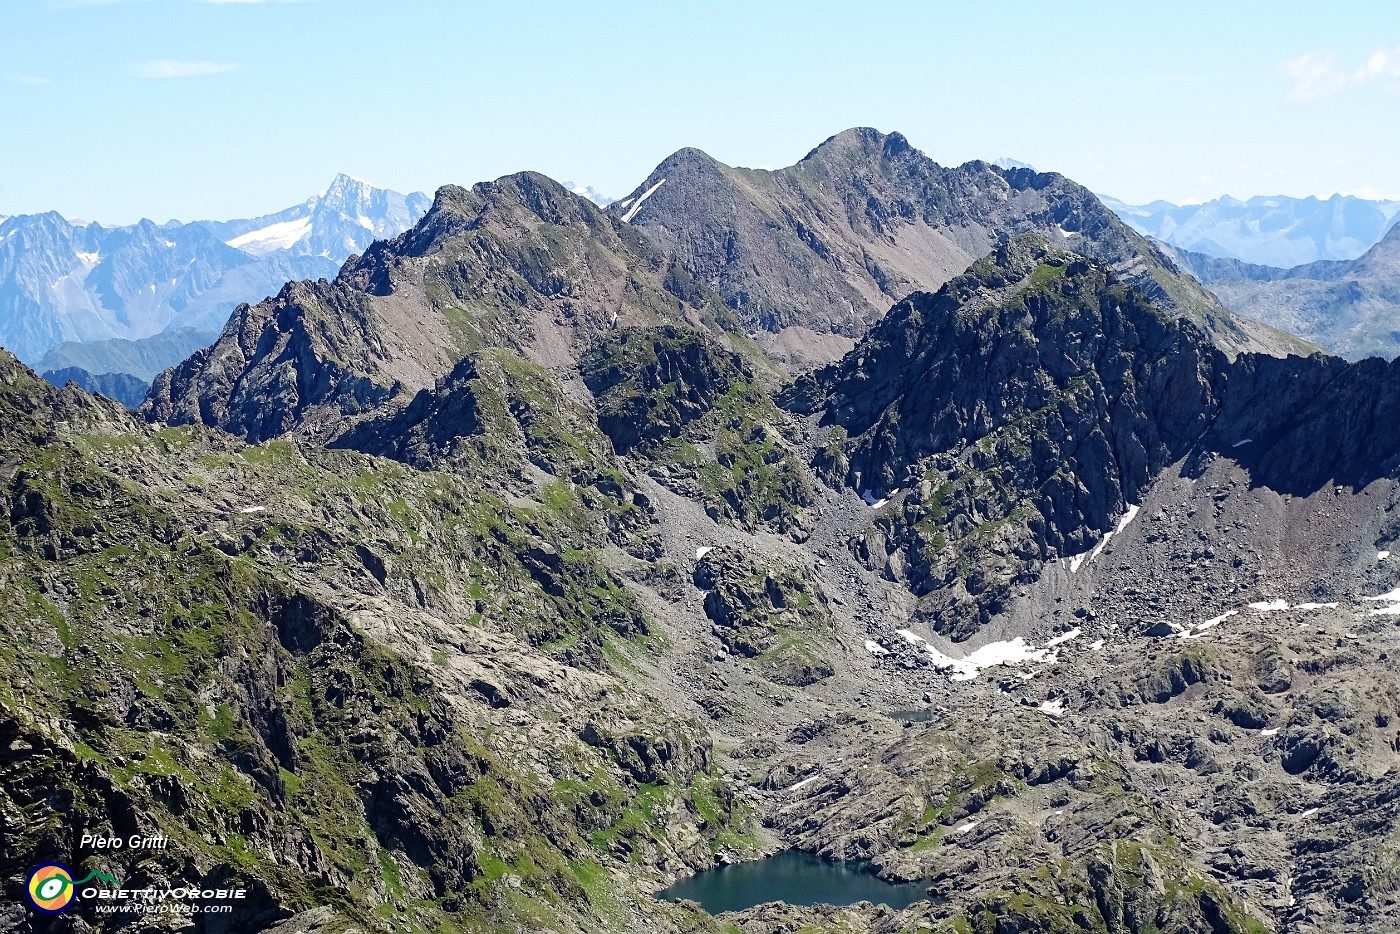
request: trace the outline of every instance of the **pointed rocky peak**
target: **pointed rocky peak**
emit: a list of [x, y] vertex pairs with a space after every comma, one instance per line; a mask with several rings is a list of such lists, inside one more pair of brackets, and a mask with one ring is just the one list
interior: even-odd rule
[[326, 200], [359, 200], [367, 198], [376, 189], [363, 179], [343, 173], [339, 173], [326, 188], [321, 197]]
[[[1165, 466], [1182, 457], [1209, 427], [1227, 361], [1198, 327], [1164, 310], [1108, 265], [1053, 246], [1037, 236], [1011, 238], [935, 293], [915, 293], [899, 304], [838, 364], [799, 381], [784, 400], [796, 409], [820, 412], [831, 439], [815, 465], [828, 481], [853, 488], [878, 503], [904, 492], [901, 510], [890, 523], [887, 542], [870, 541], [870, 567], [881, 567], [887, 554], [905, 548], [903, 573], [915, 594], [926, 598], [929, 624], [961, 638], [978, 628], [985, 608], [1002, 606], [1011, 580], [1047, 559], [1085, 552]], [[924, 533], [935, 522], [939, 535]]]
[[711, 203], [718, 193], [732, 189], [734, 183], [729, 174], [732, 170], [700, 149], [688, 147], [677, 151], [663, 161], [628, 195], [609, 204], [607, 210], [613, 216], [626, 223], [645, 224], [652, 216], [665, 216], [679, 209], [691, 198], [700, 198], [705, 205]]
[[[424, 256], [451, 240], [477, 230], [487, 229], [515, 238], [540, 224], [552, 226], [578, 226], [581, 231], [598, 231], [611, 226], [604, 211], [587, 199], [576, 196], [559, 183], [538, 172], [520, 172], [467, 188], [457, 185], [444, 185], [437, 190], [425, 216], [395, 242], [394, 250], [405, 256]], [[388, 248], [379, 244], [373, 252], [382, 252]]]
[[798, 163], [798, 167], [806, 165], [849, 166], [853, 164], [866, 164], [877, 161], [897, 158], [916, 151], [903, 135], [897, 132], [887, 134], [869, 127], [849, 128], [829, 138], [812, 150]]
[[1265, 328], [1235, 321], [1217, 301], [1123, 223], [1085, 188], [1057, 174], [972, 162], [951, 169], [940, 166], [898, 134], [854, 127], [827, 139], [795, 165], [767, 173], [726, 167], [699, 150], [684, 149], [667, 158], [631, 195], [609, 207], [612, 216], [636, 228], [685, 266], [691, 277], [717, 290], [737, 318], [769, 354], [797, 369], [835, 359], [895, 302], [917, 290], [934, 290], [1007, 237], [1033, 232], [1058, 245], [1112, 264], [1160, 301], [1201, 324], [1228, 350], [1306, 351], [1304, 345]]
[[484, 199], [488, 208], [495, 207], [506, 209], [522, 208], [537, 218], [556, 225], [585, 220], [592, 221], [600, 215], [600, 209], [586, 199], [579, 198], [558, 182], [538, 172], [526, 171], [505, 176], [494, 181], [479, 184], [473, 187]]
[[[789, 397], [799, 401], [817, 385], [827, 422], [840, 425], [850, 437], [863, 439], [851, 454], [849, 480], [881, 494], [899, 485], [901, 471], [921, 458], [972, 442], [1085, 387], [1104, 386], [1107, 399], [1135, 381], [1129, 372], [1167, 358], [1187, 374], [1223, 364], [1200, 329], [1163, 311], [1145, 292], [1120, 278], [1109, 266], [1054, 247], [1035, 235], [1009, 239], [934, 294], [916, 293], [897, 305], [843, 361], [799, 382]], [[1169, 405], [1153, 418], [1175, 423]], [[898, 441], [880, 426], [902, 424]], [[1186, 439], [1190, 427], [1172, 431], [1172, 438]], [[1161, 425], [1154, 423], [1153, 437], [1161, 436]], [[989, 398], [1002, 399], [995, 407], [986, 406]]]
[[[50, 211], [38, 214], [12, 216], [5, 221], [6, 237], [0, 241], [25, 238], [34, 245], [57, 238], [70, 238], [77, 229], [57, 212]], [[13, 246], [19, 245], [17, 241]]]
[[[706, 173], [721, 172], [727, 167], [705, 151], [694, 147], [684, 147], [663, 160], [648, 178], [648, 182], [659, 176], [667, 174], [678, 176], [690, 173]], [[645, 181], [637, 190], [644, 190], [647, 184]]]
[[299, 282], [256, 306], [238, 309], [214, 347], [157, 379], [146, 411], [152, 419], [203, 422], [255, 441], [294, 431], [320, 439], [341, 434], [376, 407], [399, 403], [447, 375], [464, 354], [501, 347], [539, 364], [571, 366], [583, 346], [614, 328], [699, 317], [717, 303], [703, 286], [669, 274], [665, 257], [643, 237], [541, 173], [521, 172], [467, 188], [443, 185], [423, 219], [396, 239], [375, 242], [344, 265], [334, 282]]

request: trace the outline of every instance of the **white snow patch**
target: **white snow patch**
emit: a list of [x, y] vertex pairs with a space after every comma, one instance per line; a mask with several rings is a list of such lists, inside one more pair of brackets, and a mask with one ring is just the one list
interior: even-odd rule
[[1098, 639], [1091, 643], [1089, 647], [1092, 651], [1098, 652], [1102, 651], [1105, 645], [1105, 639]]
[[374, 231], [373, 222], [368, 218], [362, 215], [357, 217], [358, 223], [367, 230]]
[[1400, 616], [1400, 587], [1385, 594], [1366, 598], [1370, 601], [1387, 602], [1391, 605], [1370, 611], [1369, 615], [1377, 615]]
[[1378, 562], [1387, 560], [1390, 556], [1391, 552], [1387, 550], [1377, 551], [1376, 560]]
[[1234, 448], [1238, 448], [1242, 446], [1247, 444], [1252, 443], [1252, 439], [1247, 438], [1237, 442], [1231, 446]]
[[663, 178], [636, 199], [636, 201], [624, 214], [621, 219], [623, 223], [630, 223], [644, 202], [663, 185], [667, 179]]
[[1253, 602], [1248, 604], [1249, 608], [1260, 611], [1277, 611], [1289, 609], [1286, 601], [1278, 598], [1277, 600]]
[[94, 265], [101, 261], [101, 254], [97, 252], [90, 253], [78, 251], [76, 254], [77, 258], [86, 264]]
[[276, 223], [241, 235], [227, 242], [227, 245], [255, 255], [261, 255], [288, 248], [309, 235], [311, 230], [311, 217], [305, 217], [300, 219]]
[[785, 789], [788, 791], [795, 791], [815, 781], [821, 777], [820, 773], [799, 781]]
[[925, 641], [921, 636], [906, 629], [897, 629], [896, 634], [912, 645], [919, 645]]
[[1231, 617], [1239, 614], [1239, 609], [1232, 609], [1221, 614], [1200, 624], [1195, 628], [1197, 632], [1204, 631], [1216, 627]]
[[1012, 665], [1033, 661], [1040, 662], [1053, 661], [1053, 654], [1043, 649], [1036, 649], [1028, 645], [1021, 636], [1010, 640], [989, 643], [973, 651], [960, 660], [945, 655], [930, 645], [924, 645], [933, 665], [941, 670], [950, 672], [950, 679], [956, 681], [972, 681], [985, 669], [1002, 665]]
[[1304, 602], [1306, 603], [1297, 604], [1292, 607], [1296, 610], [1311, 610], [1325, 608], [1335, 608], [1339, 606], [1339, 602], [1329, 602], [1325, 603], [1315, 602]]
[[706, 546], [695, 549], [695, 559], [698, 560], [702, 559], [708, 553], [713, 550], [713, 546]]
[[1136, 516], [1140, 509], [1140, 505], [1130, 504], [1126, 512], [1119, 519], [1114, 529], [1108, 531], [1094, 548], [1087, 553], [1075, 556], [1069, 559], [1069, 568], [1072, 573], [1076, 573], [1083, 564], [1091, 561], [1103, 551], [1115, 535], [1121, 534]]
[[952, 835], [960, 834], [968, 831], [976, 827], [979, 822], [975, 821], [969, 821], [948, 832]]
[[1057, 717], [1063, 715], [1065, 711], [1065, 706], [1062, 699], [1057, 699], [1043, 701], [1036, 709], [1051, 716]]
[[1278, 728], [1269, 728], [1260, 730], [1260, 736], [1269, 737], [1277, 734], [1281, 730]]
[[901, 491], [897, 488], [884, 498], [876, 499], [871, 491], [867, 489], [861, 492], [862, 499], [870, 506], [875, 509], [880, 508], [886, 504], [896, 495]]
[[266, 506], [253, 506], [240, 509], [239, 514], [251, 514], [266, 511]]
[[865, 640], [864, 645], [866, 649], [870, 654], [879, 656], [891, 654], [875, 640]]
[[1079, 637], [1082, 633], [1082, 628], [1076, 627], [1068, 631], [1047, 641], [1045, 645], [1047, 649], [1069, 642]]
[[1297, 815], [1300, 819], [1310, 817], [1320, 812], [1320, 807], [1311, 807], [1301, 812]]

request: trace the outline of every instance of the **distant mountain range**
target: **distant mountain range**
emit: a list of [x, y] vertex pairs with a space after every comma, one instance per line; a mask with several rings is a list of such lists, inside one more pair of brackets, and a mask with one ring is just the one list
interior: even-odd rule
[[[0, 344], [44, 370], [78, 365], [92, 373], [124, 372], [146, 377], [188, 355], [189, 341], [160, 339], [145, 348], [129, 346], [177, 329], [190, 329], [210, 341], [235, 307], [276, 293], [287, 280], [333, 277], [348, 256], [363, 251], [372, 241], [401, 233], [425, 213], [432, 199], [420, 193], [404, 195], [340, 174], [325, 191], [283, 211], [250, 219], [157, 224], [149, 220], [118, 227], [70, 222], [56, 212], [6, 217], [0, 223]], [[67, 346], [55, 360], [44, 357], [60, 345], [114, 340], [128, 343], [95, 345], [79, 352]], [[144, 360], [140, 372], [126, 368], [134, 354]]]
[[1233, 311], [1297, 335], [1352, 360], [1370, 356], [1394, 357], [1400, 354], [1400, 227], [1392, 227], [1383, 239], [1357, 259], [1345, 261], [1321, 261], [1285, 269], [1230, 260], [1182, 249], [1172, 251], [1177, 263], [1197, 277]]
[[1321, 261], [1355, 259], [1378, 242], [1400, 218], [1400, 201], [1373, 201], [1338, 194], [1326, 199], [1261, 196], [1242, 201], [1226, 196], [1202, 204], [1178, 205], [1163, 200], [1144, 205], [1131, 205], [1101, 194], [1103, 202], [1138, 232], [1177, 247], [1217, 257], [1240, 260], [1254, 264], [1285, 268]]

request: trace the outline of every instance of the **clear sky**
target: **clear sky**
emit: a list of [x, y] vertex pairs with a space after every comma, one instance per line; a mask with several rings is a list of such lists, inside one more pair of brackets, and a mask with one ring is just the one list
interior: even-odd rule
[[1178, 2], [764, 2], [547, 2], [540, 0], [0, 0], [0, 215], [47, 210], [107, 222], [247, 216], [289, 206], [320, 190], [341, 170], [402, 191], [469, 183], [528, 168], [622, 197], [671, 151], [693, 145], [732, 165], [789, 165], [826, 137], [852, 125], [899, 131], [941, 163], [1012, 156], [1126, 200], [1198, 201], [1221, 195], [1351, 193], [1400, 198], [1400, 3]]

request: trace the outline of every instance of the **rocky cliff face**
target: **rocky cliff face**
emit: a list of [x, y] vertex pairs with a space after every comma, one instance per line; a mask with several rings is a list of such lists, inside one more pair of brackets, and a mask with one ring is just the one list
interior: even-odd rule
[[1097, 530], [1109, 528], [1161, 470], [1191, 448], [1210, 425], [1226, 360], [1196, 325], [1167, 316], [1145, 293], [1121, 280], [1109, 267], [1053, 249], [1033, 237], [1012, 240], [933, 295], [919, 293], [900, 303], [842, 363], [803, 378], [788, 392], [791, 405], [819, 412], [833, 439], [818, 465], [829, 477], [883, 501], [898, 498], [885, 530], [860, 544], [863, 557], [895, 576], [907, 576], [916, 595], [940, 595], [929, 611], [939, 629], [965, 635], [999, 609], [997, 598], [1042, 561], [1090, 549]]
[[1228, 450], [1270, 488], [1307, 495], [1334, 481], [1362, 487], [1391, 471], [1400, 446], [1383, 427], [1394, 403], [1396, 375], [1377, 361], [1349, 367], [1338, 358], [1225, 357], [1192, 322], [1172, 317], [1107, 267], [1053, 249], [1032, 238], [1009, 242], [934, 295], [917, 294], [901, 304], [842, 362], [797, 381], [784, 398], [798, 411], [819, 412], [829, 440], [814, 464], [825, 476], [890, 505], [856, 546], [862, 560], [911, 586], [933, 628], [964, 638], [1002, 611], [1014, 588], [1048, 560], [1083, 555], [1130, 510], [1167, 466], [1194, 452]]

